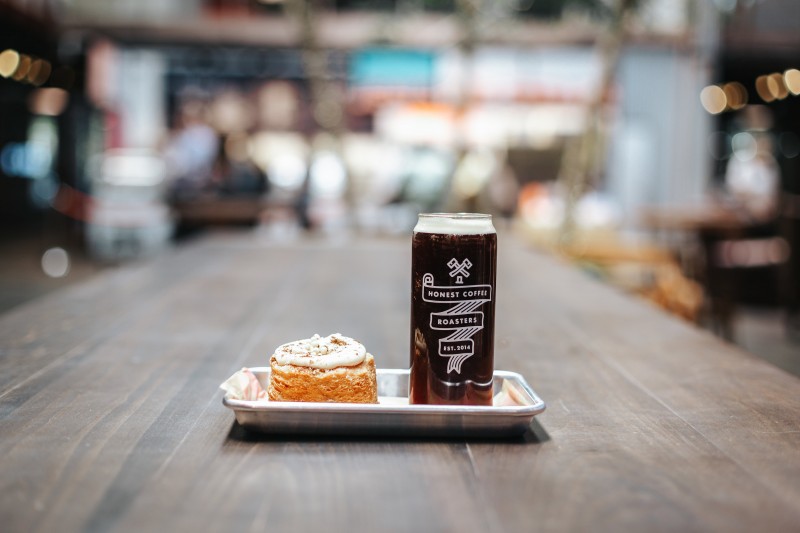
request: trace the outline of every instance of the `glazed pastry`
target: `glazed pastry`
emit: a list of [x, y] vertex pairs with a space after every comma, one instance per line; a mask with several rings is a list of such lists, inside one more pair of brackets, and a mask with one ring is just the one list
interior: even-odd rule
[[378, 403], [376, 370], [373, 356], [367, 352], [363, 345], [351, 338], [335, 333], [323, 338], [318, 335], [281, 345], [270, 358], [271, 374], [268, 389], [268, 396], [271, 401], [314, 402]]

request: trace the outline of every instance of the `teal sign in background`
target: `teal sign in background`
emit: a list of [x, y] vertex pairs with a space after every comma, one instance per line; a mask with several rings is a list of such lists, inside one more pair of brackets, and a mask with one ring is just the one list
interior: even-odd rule
[[407, 86], [424, 87], [432, 84], [436, 57], [434, 53], [422, 50], [386, 48], [372, 48], [355, 52], [350, 60], [349, 75], [351, 83], [358, 86]]

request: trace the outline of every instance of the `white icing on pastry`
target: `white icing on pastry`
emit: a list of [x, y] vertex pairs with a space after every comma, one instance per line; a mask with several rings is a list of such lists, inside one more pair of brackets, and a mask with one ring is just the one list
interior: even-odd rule
[[317, 333], [309, 339], [304, 339], [284, 344], [277, 348], [273, 356], [278, 364], [283, 365], [289, 364], [299, 366], [327, 370], [343, 366], [355, 366], [361, 364], [366, 356], [366, 351], [363, 345], [351, 338], [344, 336], [339, 333], [335, 333], [325, 337], [320, 337]]

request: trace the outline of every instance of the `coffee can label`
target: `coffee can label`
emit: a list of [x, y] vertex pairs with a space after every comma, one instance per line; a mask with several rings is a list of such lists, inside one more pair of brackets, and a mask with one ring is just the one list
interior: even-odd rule
[[412, 281], [411, 338], [409, 399], [413, 403], [486, 405], [491, 404], [494, 362], [494, 324], [497, 238], [489, 216], [476, 214], [422, 214], [412, 239]]
[[446, 372], [461, 374], [463, 363], [474, 355], [475, 344], [471, 337], [484, 329], [484, 313], [479, 309], [492, 299], [492, 286], [488, 284], [468, 285], [457, 285], [470, 276], [469, 268], [473, 265], [467, 258], [460, 262], [455, 257], [448, 261], [450, 279], [455, 278], [455, 285], [435, 285], [434, 275], [430, 273], [423, 274], [422, 299], [427, 302], [447, 308], [442, 311], [430, 313], [430, 329], [435, 330], [442, 330], [449, 333], [446, 336], [438, 339], [438, 356], [447, 359]]

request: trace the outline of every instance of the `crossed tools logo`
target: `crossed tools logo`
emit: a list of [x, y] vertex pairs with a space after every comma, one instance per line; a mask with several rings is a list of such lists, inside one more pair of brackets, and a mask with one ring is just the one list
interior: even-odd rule
[[449, 274], [451, 278], [456, 277], [456, 284], [464, 284], [463, 278], [470, 276], [468, 270], [473, 264], [466, 258], [461, 264], [453, 257], [446, 265], [452, 269]]
[[438, 354], [442, 357], [448, 358], [447, 373], [453, 372], [460, 374], [463, 363], [474, 354], [474, 341], [472, 337], [484, 327], [484, 313], [478, 310], [484, 303], [491, 300], [492, 286], [487, 284], [464, 285], [464, 279], [470, 276], [469, 270], [474, 264], [468, 259], [459, 262], [454, 256], [445, 264], [450, 268], [449, 277], [455, 279], [456, 286], [438, 286], [434, 284], [434, 275], [427, 273], [423, 275], [422, 297], [425, 302], [444, 304], [453, 304], [450, 308], [440, 312], [431, 312], [430, 317], [430, 327], [435, 330], [449, 331], [449, 335], [439, 339]]

